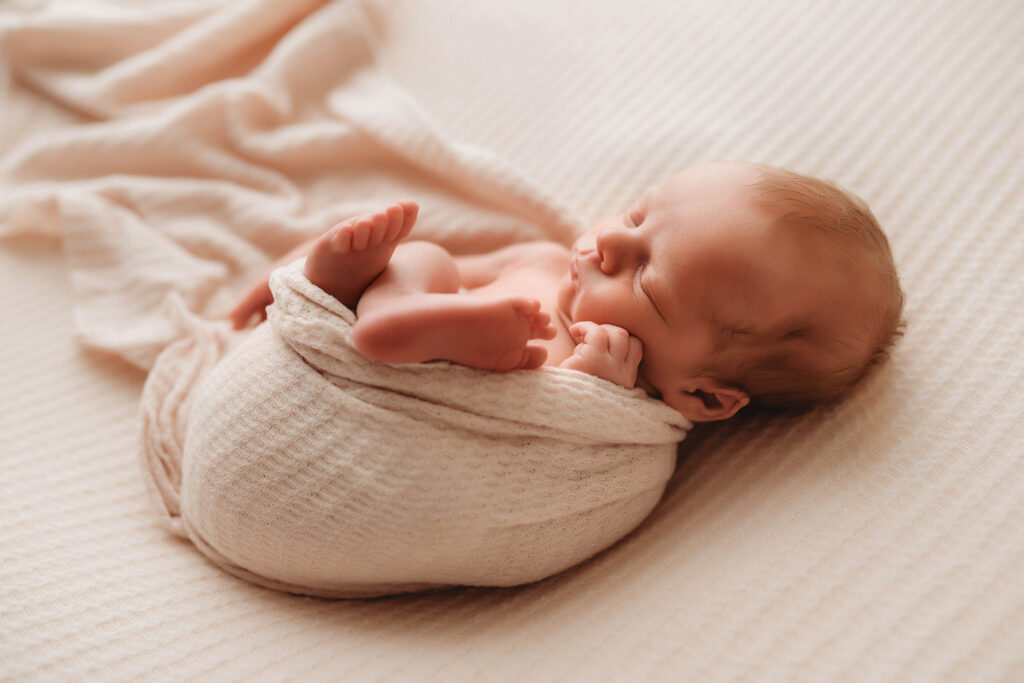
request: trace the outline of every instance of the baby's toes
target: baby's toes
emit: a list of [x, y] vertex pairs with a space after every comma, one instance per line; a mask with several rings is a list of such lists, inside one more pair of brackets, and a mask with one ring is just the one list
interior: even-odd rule
[[371, 248], [380, 244], [384, 237], [388, 226], [388, 216], [384, 213], [379, 213], [372, 216], [370, 229], [367, 232], [365, 248]]
[[335, 226], [330, 230], [328, 235], [329, 245], [332, 251], [336, 253], [349, 253], [352, 249], [353, 233], [355, 224], [354, 220], [350, 220]]
[[357, 225], [358, 230], [353, 234], [353, 251], [365, 250], [373, 247], [378, 244], [384, 228], [386, 227], [386, 217], [382, 214], [378, 213], [367, 217], [365, 220], [361, 221]]
[[394, 239], [399, 240], [403, 240], [408, 236], [414, 225], [418, 217], [419, 206], [416, 202], [407, 200], [399, 202], [398, 205], [402, 210], [401, 223], [397, 234]]
[[551, 316], [543, 312], [539, 312], [531, 318], [531, 334], [533, 339], [553, 339], [557, 333], [555, 328], [551, 323]]
[[344, 251], [359, 251], [365, 249], [369, 233], [372, 229], [372, 223], [368, 217], [363, 217], [353, 221], [348, 227], [348, 236], [339, 240], [339, 244], [344, 240], [349, 248]]
[[515, 297], [510, 300], [511, 305], [518, 314], [523, 317], [532, 320], [540, 311], [540, 302], [536, 300], [523, 297]]
[[392, 242], [398, 239], [405, 221], [405, 210], [401, 204], [396, 204], [387, 208], [385, 213], [387, 220], [386, 226], [382, 241], [387, 242]]

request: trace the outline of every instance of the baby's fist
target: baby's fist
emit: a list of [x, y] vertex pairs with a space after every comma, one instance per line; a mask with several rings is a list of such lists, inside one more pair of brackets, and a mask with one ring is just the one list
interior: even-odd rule
[[559, 365], [564, 368], [572, 369], [591, 374], [626, 388], [633, 388], [636, 383], [638, 368], [642, 358], [642, 342], [637, 338], [632, 336], [624, 329], [613, 325], [582, 321], [572, 325], [569, 330], [577, 344], [572, 355]]

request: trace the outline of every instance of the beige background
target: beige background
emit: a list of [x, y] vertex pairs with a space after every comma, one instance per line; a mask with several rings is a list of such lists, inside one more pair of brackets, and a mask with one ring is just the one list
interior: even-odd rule
[[[533, 586], [510, 590], [473, 589], [369, 602], [327, 602], [275, 594], [228, 577], [158, 527], [148, 507], [136, 464], [136, 404], [144, 374], [123, 361], [76, 345], [70, 286], [57, 241], [21, 236], [0, 248], [0, 680], [122, 679], [571, 680], [1021, 680], [1024, 676], [1024, 315], [1023, 11], [1017, 1], [805, 2], [478, 3], [449, 1], [382, 4], [377, 11], [381, 65], [412, 95], [446, 138], [485, 147], [513, 164], [583, 222], [622, 208], [632, 195], [682, 165], [714, 157], [754, 159], [832, 178], [867, 198], [890, 235], [908, 296], [909, 330], [890, 365], [841, 407], [766, 423], [746, 420], [695, 435], [681, 447], [681, 465], [662, 505], [634, 536], [580, 568]], [[24, 117], [10, 104], [32, 96], [8, 82], [3, 152], [61, 117]], [[73, 11], [64, 3], [52, 10], [55, 22]]]

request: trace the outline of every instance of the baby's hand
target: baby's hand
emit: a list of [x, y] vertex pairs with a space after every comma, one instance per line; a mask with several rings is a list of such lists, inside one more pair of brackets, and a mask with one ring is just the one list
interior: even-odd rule
[[267, 319], [266, 308], [274, 301], [269, 285], [269, 271], [268, 274], [251, 284], [246, 292], [229, 314], [228, 319], [236, 331], [251, 325], [255, 316], [257, 323]]
[[297, 246], [273, 263], [260, 278], [251, 283], [245, 293], [233, 309], [228, 314], [228, 319], [236, 330], [243, 329], [254, 322], [258, 324], [267, 318], [266, 309], [274, 300], [269, 286], [269, 275], [272, 270], [288, 265], [297, 259], [308, 255], [319, 238], [315, 238]]
[[625, 329], [612, 325], [581, 321], [572, 325], [568, 330], [577, 343], [573, 354], [561, 363], [559, 367], [581, 371], [615, 383], [626, 388], [633, 388], [636, 383], [638, 368], [642, 358], [642, 343], [638, 338], [631, 336]]

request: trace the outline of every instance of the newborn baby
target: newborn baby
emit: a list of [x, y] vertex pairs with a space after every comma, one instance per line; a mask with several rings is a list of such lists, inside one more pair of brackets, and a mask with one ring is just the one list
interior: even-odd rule
[[433, 244], [405, 240], [417, 217], [418, 205], [407, 201], [339, 224], [282, 259], [288, 263], [253, 288], [230, 316], [236, 329], [267, 314], [268, 322], [243, 335], [185, 316], [190, 331], [160, 354], [143, 391], [143, 471], [165, 523], [226, 571], [274, 589], [328, 597], [383, 595], [455, 585], [512, 586], [543, 579], [590, 558], [636, 528], [657, 505], [675, 469], [678, 444], [695, 421], [724, 420], [750, 404], [804, 405], [839, 398], [884, 357], [899, 327], [902, 298], [886, 239], [864, 205], [829, 184], [762, 165], [719, 162], [687, 169], [642, 196], [625, 214], [596, 224], [569, 249], [550, 242], [524, 243], [481, 255], [453, 256]]
[[[899, 330], [903, 299], [887, 240], [864, 203], [825, 182], [763, 165], [719, 162], [688, 168], [647, 192], [622, 215], [598, 222], [569, 249], [552, 242], [522, 243], [482, 255], [453, 256], [430, 242], [403, 242], [415, 222], [418, 206], [410, 201], [340, 223], [283, 259], [306, 255], [305, 277], [357, 313], [352, 340], [366, 358], [391, 364], [444, 360], [497, 372], [548, 365], [583, 371], [628, 388], [638, 386], [694, 422], [724, 420], [751, 403], [774, 406], [802, 406], [838, 399], [884, 358]], [[254, 286], [230, 315], [235, 328], [243, 327], [272, 300], [265, 280]]]

